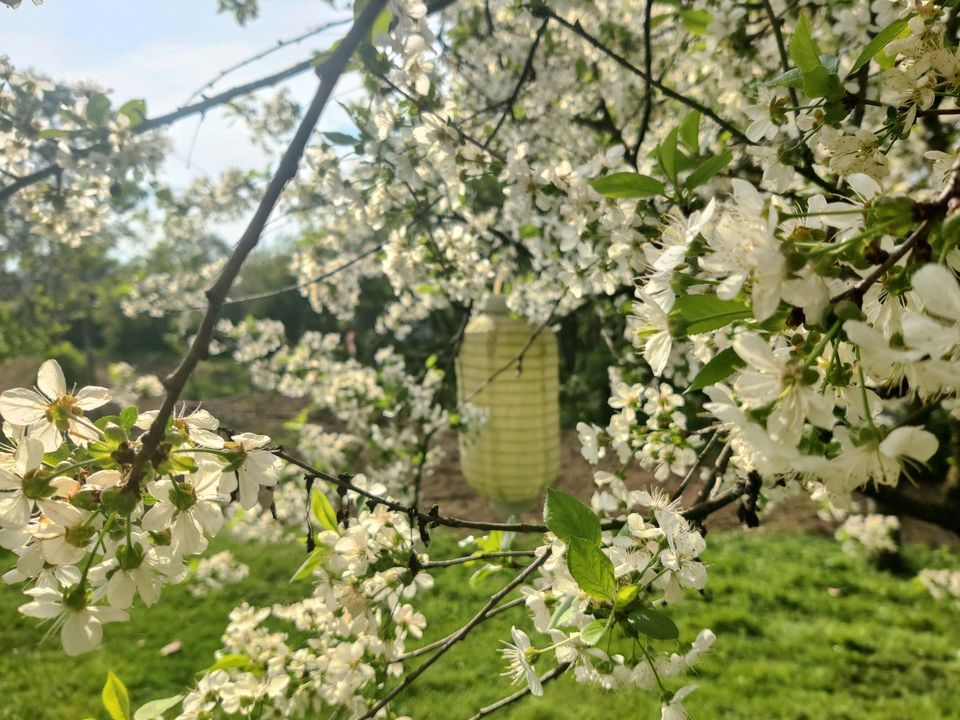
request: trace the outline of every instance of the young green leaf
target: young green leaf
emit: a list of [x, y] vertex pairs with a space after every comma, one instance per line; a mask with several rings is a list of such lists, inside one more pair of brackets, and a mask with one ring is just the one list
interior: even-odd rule
[[753, 315], [748, 307], [734, 300], [724, 300], [712, 295], [685, 295], [677, 298], [670, 312], [671, 324], [671, 332], [676, 336], [694, 335], [718, 329], [736, 320], [749, 318]]
[[762, 84], [768, 87], [790, 87], [798, 89], [802, 87], [802, 83], [803, 71], [799, 68], [792, 68], [771, 80]]
[[323, 136], [330, 142], [335, 145], [353, 145], [357, 144], [358, 140], [352, 136], [345, 133], [333, 131], [323, 132]]
[[811, 26], [806, 14], [801, 13], [799, 17], [795, 31], [791, 39], [789, 49], [789, 55], [797, 67], [805, 71], [821, 66], [820, 51], [816, 43], [813, 39]]
[[317, 568], [318, 568], [329, 553], [329, 547], [325, 545], [320, 545], [313, 550], [291, 577], [290, 582], [295, 582], [310, 577]]
[[217, 670], [223, 670], [241, 668], [245, 668], [249, 666], [251, 661], [247, 655], [235, 653], [225, 655], [221, 657], [213, 664], [200, 673], [211, 673]]
[[721, 382], [728, 377], [737, 369], [747, 365], [732, 348], [727, 348], [716, 355], [699, 371], [686, 391], [699, 390]]
[[605, 633], [608, 626], [607, 621], [603, 620], [594, 620], [583, 628], [580, 632], [580, 640], [586, 644], [592, 646], [596, 645], [601, 639]]
[[375, 37], [380, 34], [388, 33], [393, 18], [392, 13], [389, 9], [384, 9], [377, 17], [371, 29], [371, 37]]
[[128, 101], [119, 108], [117, 112], [118, 115], [126, 117], [129, 121], [131, 128], [135, 127], [146, 119], [146, 113], [147, 109], [145, 100], [141, 99], [134, 99]]
[[126, 687], [122, 682], [112, 671], [108, 671], [107, 679], [101, 693], [101, 697], [103, 705], [112, 720], [131, 720], [129, 695]]
[[694, 110], [687, 114], [679, 127], [678, 137], [683, 146], [693, 154], [699, 153], [699, 141], [700, 115], [699, 111]]
[[572, 608], [575, 598], [571, 595], [567, 595], [561, 604], [553, 611], [548, 627], [548, 631], [563, 626], [572, 614]]
[[125, 407], [120, 413], [119, 418], [119, 426], [125, 430], [131, 429], [134, 425], [139, 415], [138, 409], [134, 406]]
[[311, 494], [311, 511], [314, 518], [322, 525], [330, 531], [338, 532], [338, 524], [336, 514], [331, 504], [324, 493], [318, 490], [314, 489]]
[[595, 179], [589, 182], [595, 191], [606, 197], [615, 198], [636, 198], [654, 196], [664, 194], [664, 184], [656, 179], [642, 174], [627, 172], [622, 172]]
[[133, 720], [156, 720], [162, 717], [164, 713], [179, 704], [183, 699], [184, 695], [176, 695], [170, 697], [154, 700], [143, 705], [134, 713]]
[[732, 153], [729, 151], [725, 151], [718, 155], [708, 158], [697, 167], [686, 179], [684, 183], [685, 188], [691, 190], [706, 182], [717, 173], [726, 167], [732, 159]]
[[677, 147], [679, 128], [673, 128], [668, 134], [662, 143], [659, 148], [659, 156], [661, 165], [667, 178], [676, 186], [677, 180]]
[[693, 35], [705, 35], [713, 19], [712, 15], [707, 10], [700, 10], [686, 9], [680, 11], [681, 22], [684, 28]]
[[679, 637], [679, 629], [669, 615], [662, 610], [647, 607], [636, 610], [628, 616], [627, 623], [634, 632], [656, 640], [671, 640]]
[[588, 507], [575, 498], [565, 493], [551, 488], [547, 493], [547, 497], [544, 507], [544, 520], [549, 530], [565, 543], [569, 543], [573, 538], [579, 538], [598, 546], [601, 539], [601, 529], [599, 520], [594, 512]]
[[858, 56], [846, 77], [851, 77], [881, 52], [892, 40], [896, 38], [907, 25], [913, 14], [911, 14], [906, 17], [894, 21], [879, 32], [864, 48]]
[[600, 600], [612, 600], [616, 587], [615, 573], [613, 563], [595, 544], [580, 538], [572, 538], [568, 544], [567, 557], [567, 565], [572, 577], [576, 581], [580, 588], [593, 597]]
[[615, 597], [615, 607], [618, 609], [628, 606], [639, 594], [639, 586], [635, 584], [631, 584], [623, 587], [618, 590]]
[[825, 98], [829, 100], [838, 100], [844, 97], [845, 91], [840, 83], [839, 77], [835, 74], [830, 72], [826, 67], [822, 65], [802, 73], [802, 89], [807, 98]]

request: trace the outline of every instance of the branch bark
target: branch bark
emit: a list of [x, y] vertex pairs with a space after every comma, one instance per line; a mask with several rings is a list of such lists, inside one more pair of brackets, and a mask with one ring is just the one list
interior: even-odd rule
[[187, 353], [178, 367], [164, 382], [167, 392], [157, 416], [142, 441], [141, 448], [134, 460], [127, 478], [125, 492], [138, 493], [147, 464], [153, 457], [165, 435], [167, 422], [173, 414], [175, 405], [191, 374], [201, 360], [207, 357], [210, 343], [219, 314], [246, 258], [258, 243], [264, 228], [287, 183], [295, 176], [308, 141], [339, 79], [356, 49], [367, 35], [381, 11], [386, 4], [386, 0], [370, 0], [349, 31], [333, 52], [317, 69], [321, 82], [290, 144], [284, 154], [256, 211], [215, 284], [207, 291], [208, 307], [197, 333]]

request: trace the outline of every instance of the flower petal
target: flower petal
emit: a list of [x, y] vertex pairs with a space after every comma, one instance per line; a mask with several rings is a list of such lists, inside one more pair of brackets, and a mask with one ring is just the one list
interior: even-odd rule
[[59, 364], [56, 360], [51, 359], [44, 362], [40, 367], [38, 371], [37, 382], [37, 386], [44, 395], [52, 401], [66, 394], [66, 381], [62, 370]]
[[15, 425], [30, 425], [44, 418], [49, 403], [43, 396], [32, 390], [25, 388], [16, 388], [3, 392], [0, 396], [0, 413], [6, 421]]

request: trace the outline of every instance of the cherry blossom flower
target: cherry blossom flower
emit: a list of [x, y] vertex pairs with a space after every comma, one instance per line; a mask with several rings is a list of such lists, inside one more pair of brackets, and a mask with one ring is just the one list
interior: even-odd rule
[[525, 682], [533, 696], [543, 696], [543, 688], [540, 680], [531, 662], [531, 657], [535, 657], [538, 651], [531, 646], [530, 640], [526, 633], [512, 626], [511, 632], [513, 643], [501, 642], [505, 646], [499, 651], [508, 665], [508, 670], [502, 674], [511, 678], [513, 684]]
[[77, 591], [65, 594], [52, 588], [38, 587], [25, 590], [26, 594], [33, 598], [30, 602], [20, 606], [19, 611], [26, 616], [46, 620], [55, 620], [55, 627], [59, 626], [62, 646], [68, 656], [76, 656], [90, 651], [99, 646], [102, 640], [102, 625], [111, 622], [124, 621], [128, 619], [127, 613], [113, 607], [89, 605], [85, 597]]
[[54, 360], [48, 360], [41, 365], [38, 373], [36, 389], [20, 388], [5, 391], [0, 396], [0, 415], [11, 424], [29, 427], [29, 434], [41, 440], [45, 451], [52, 452], [63, 442], [63, 433], [82, 446], [96, 438], [98, 433], [91, 423], [83, 417], [84, 412], [96, 409], [110, 401], [110, 395], [107, 389], [94, 386], [84, 387], [74, 394], [67, 391], [66, 381], [60, 365]]

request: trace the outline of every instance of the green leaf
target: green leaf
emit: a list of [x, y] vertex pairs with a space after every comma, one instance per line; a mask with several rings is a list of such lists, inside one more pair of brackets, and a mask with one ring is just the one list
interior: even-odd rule
[[313, 573], [322, 563], [325, 558], [329, 553], [329, 547], [325, 545], [320, 545], [313, 550], [295, 572], [289, 582], [295, 582], [310, 577]]
[[640, 608], [629, 615], [626, 622], [634, 632], [656, 640], [671, 640], [679, 637], [679, 630], [673, 620], [666, 612], [652, 608]]
[[762, 83], [766, 86], [771, 87], [788, 87], [798, 89], [802, 87], [803, 81], [803, 71], [799, 68], [792, 68], [772, 80]]
[[752, 317], [750, 309], [741, 303], [733, 300], [723, 300], [713, 295], [685, 295], [677, 298], [670, 312], [672, 333], [679, 337], [707, 332], [721, 328], [736, 320], [745, 319]]
[[699, 371], [686, 391], [699, 390], [711, 386], [722, 381], [728, 377], [737, 369], [747, 365], [732, 348], [727, 348], [716, 355]]
[[699, 141], [700, 115], [699, 111], [690, 111], [680, 125], [678, 134], [680, 142], [692, 153], [695, 154], [699, 152]]
[[95, 93], [89, 98], [85, 112], [86, 118], [94, 124], [101, 125], [107, 121], [111, 105], [109, 98], [105, 95], [101, 93]]
[[567, 565], [572, 577], [576, 581], [580, 588], [593, 597], [600, 600], [612, 600], [616, 588], [615, 571], [611, 560], [593, 543], [583, 539], [574, 537], [568, 542], [567, 559]]
[[336, 514], [331, 504], [324, 493], [315, 489], [311, 493], [311, 511], [314, 518], [322, 525], [330, 531], [338, 532], [338, 524]]
[[334, 131], [321, 133], [333, 144], [336, 145], [356, 145], [359, 141], [355, 138], [348, 134]]
[[131, 429], [137, 421], [139, 415], [137, 407], [130, 406], [125, 408], [120, 412], [119, 419], [119, 426], [125, 430]]
[[668, 134], [659, 148], [659, 156], [661, 165], [667, 178], [676, 186], [677, 180], [677, 152], [678, 128], [674, 128]]
[[130, 122], [130, 128], [135, 127], [141, 123], [146, 119], [146, 114], [147, 108], [145, 100], [141, 99], [134, 99], [127, 102], [118, 109], [117, 113], [128, 118]]
[[388, 33], [393, 16], [389, 9], [385, 9], [378, 15], [371, 28], [371, 36], [375, 37], [380, 34]]
[[623, 587], [618, 590], [615, 597], [615, 607], [619, 609], [627, 606], [639, 595], [639, 586], [635, 584], [631, 584]]
[[823, 65], [817, 67], [802, 73], [802, 89], [807, 98], [825, 98], [829, 100], [838, 100], [844, 97], [845, 93], [838, 76], [832, 73]]
[[713, 19], [712, 15], [707, 10], [696, 10], [689, 9], [680, 11], [681, 22], [684, 28], [693, 35], [705, 35]]
[[816, 43], [812, 38], [810, 22], [805, 13], [800, 13], [796, 29], [791, 39], [789, 49], [789, 55], [797, 67], [804, 71], [812, 69], [821, 65], [820, 56], [820, 51]]
[[589, 181], [595, 191], [606, 197], [615, 198], [634, 198], [654, 196], [664, 194], [664, 184], [656, 179], [645, 175], [629, 172], [620, 172]]
[[180, 703], [183, 699], [184, 695], [177, 695], [151, 701], [143, 705], [134, 713], [133, 720], [155, 720], [162, 717], [163, 713], [171, 709]]
[[39, 139], [56, 139], [69, 137], [70, 133], [66, 130], [54, 129], [49, 129], [38, 132], [36, 136]]
[[251, 660], [247, 655], [235, 653], [236, 654], [228, 654], [221, 657], [213, 664], [198, 674], [205, 673], [211, 673], [217, 670], [223, 670], [241, 668], [246, 668], [251, 664]]
[[864, 48], [858, 56], [846, 77], [850, 77], [867, 64], [879, 53], [894, 39], [899, 35], [902, 30], [906, 27], [913, 14], [911, 14], [906, 17], [896, 20], [887, 26], [876, 35]]
[[101, 697], [104, 707], [112, 720], [131, 720], [130, 713], [130, 703], [127, 689], [120, 679], [111, 671], [108, 671], [107, 679], [101, 693]]
[[606, 632], [608, 625], [606, 620], [594, 620], [583, 628], [580, 632], [580, 639], [588, 645], [593, 646], [597, 644]]
[[502, 571], [504, 566], [488, 563], [471, 575], [468, 581], [469, 586], [473, 588], [478, 586], [488, 578]]
[[547, 497], [544, 507], [544, 520], [549, 530], [565, 543], [569, 543], [573, 538], [578, 538], [598, 546], [601, 540], [601, 529], [599, 519], [591, 509], [572, 496], [552, 488], [547, 491]]
[[564, 601], [553, 611], [548, 627], [548, 631], [563, 626], [567, 620], [572, 614], [572, 608], [575, 598], [571, 595], [566, 595]]
[[686, 179], [684, 183], [684, 187], [691, 190], [703, 184], [727, 166], [732, 161], [732, 154], [729, 150], [707, 159], [698, 166]]

